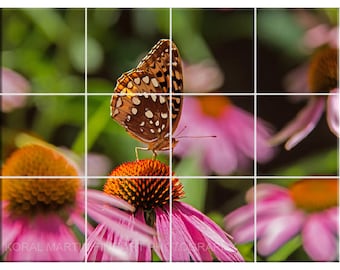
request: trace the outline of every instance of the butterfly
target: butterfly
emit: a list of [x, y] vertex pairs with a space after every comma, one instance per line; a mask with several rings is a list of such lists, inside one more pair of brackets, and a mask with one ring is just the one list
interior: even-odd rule
[[[183, 91], [183, 80], [181, 58], [175, 43], [168, 39], [161, 39], [140, 62], [137, 67], [123, 74], [118, 78], [113, 95], [111, 99], [111, 117], [124, 127], [131, 136], [148, 145], [147, 148], [136, 147], [136, 156], [138, 161], [138, 149], [149, 150], [153, 151], [153, 159], [156, 159], [157, 151], [170, 150], [170, 139], [174, 148], [178, 141], [170, 133], [170, 122], [172, 122], [172, 134], [176, 129], [180, 119], [183, 98], [181, 94]], [[172, 91], [170, 96], [171, 87]]]

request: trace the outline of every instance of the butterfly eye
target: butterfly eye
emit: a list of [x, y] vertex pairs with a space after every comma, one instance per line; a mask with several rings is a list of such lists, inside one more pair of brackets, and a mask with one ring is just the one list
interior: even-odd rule
[[[138, 154], [137, 149], [151, 150], [155, 159], [157, 151], [168, 150], [171, 144], [170, 123], [172, 123], [172, 134], [176, 129], [179, 122], [182, 108], [183, 98], [181, 94], [183, 91], [183, 79], [180, 55], [176, 46], [173, 42], [167, 39], [161, 39], [141, 61], [136, 68], [125, 73], [117, 80], [117, 84], [111, 100], [111, 117], [124, 127], [129, 134], [140, 141], [148, 145], [147, 148], [136, 147], [136, 155], [138, 161]], [[172, 143], [172, 148], [176, 145]]]

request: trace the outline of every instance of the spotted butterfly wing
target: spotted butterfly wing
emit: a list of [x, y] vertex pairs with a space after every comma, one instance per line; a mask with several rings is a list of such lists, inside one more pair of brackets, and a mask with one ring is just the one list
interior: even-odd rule
[[[169, 40], [161, 39], [142, 60], [136, 68], [123, 74], [117, 81], [114, 93], [111, 100], [111, 117], [115, 120], [127, 130], [129, 134], [148, 145], [148, 150], [152, 150], [155, 156], [156, 151], [169, 149], [170, 131], [170, 106], [172, 106], [172, 133], [177, 128], [180, 117], [182, 106], [182, 96], [177, 94], [182, 93], [183, 87], [183, 79], [182, 74], [181, 61], [178, 50], [175, 44]], [[170, 50], [172, 54], [172, 73], [171, 71], [172, 79], [170, 79]], [[172, 83], [173, 94], [170, 101], [169, 93], [170, 89], [170, 83]], [[174, 138], [172, 141], [173, 147], [177, 142]]]

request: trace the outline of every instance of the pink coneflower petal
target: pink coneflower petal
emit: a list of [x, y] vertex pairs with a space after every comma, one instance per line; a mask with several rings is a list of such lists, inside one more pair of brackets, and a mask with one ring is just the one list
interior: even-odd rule
[[121, 199], [114, 197], [108, 195], [100, 191], [92, 189], [88, 189], [87, 193], [88, 197], [88, 201], [95, 203], [97, 202], [98, 203], [107, 204], [124, 210], [133, 212], [135, 210], [134, 207], [129, 204], [125, 201]]
[[[81, 213], [77, 212], [72, 212], [70, 215], [69, 219], [71, 222], [71, 224], [73, 224], [83, 233], [85, 233], [85, 220]], [[88, 226], [88, 233], [91, 231], [92, 227], [89, 223]], [[90, 231], [89, 230], [90, 228]]]
[[33, 221], [27, 220], [20, 235], [18, 235], [16, 240], [12, 244], [6, 256], [6, 260], [11, 261], [80, 261], [82, 257], [80, 251], [80, 246], [79, 242], [71, 232], [62, 219], [56, 215], [50, 215], [48, 216], [37, 216]]
[[331, 231], [323, 214], [316, 213], [309, 216], [302, 230], [302, 235], [303, 245], [308, 255], [315, 261], [332, 261], [336, 260], [337, 254], [337, 238], [335, 234]]
[[339, 211], [338, 207], [334, 207], [325, 211], [325, 218], [328, 222], [330, 230], [335, 234], [338, 234], [339, 232], [339, 218], [338, 211]]
[[[87, 170], [87, 175], [90, 176], [94, 176], [107, 175], [110, 170], [111, 161], [108, 157], [101, 154], [91, 152], [87, 154], [87, 165], [88, 163]], [[97, 181], [93, 181], [93, 179], [92, 178], [91, 182], [99, 182]]]
[[218, 174], [225, 174], [234, 171], [237, 167], [238, 163], [237, 158], [237, 154], [233, 145], [226, 140], [222, 139], [225, 135], [220, 132], [216, 132], [214, 135], [216, 136], [216, 140], [214, 143], [210, 143], [206, 148], [206, 152], [204, 158], [205, 168], [209, 168]]
[[[257, 211], [258, 215], [268, 215], [272, 213], [287, 213], [292, 209], [292, 205], [291, 198], [289, 197], [287, 189], [276, 185], [270, 184], [259, 184], [256, 189], [257, 191]], [[235, 210], [229, 214], [225, 217], [225, 221], [228, 229], [233, 229], [241, 224], [249, 222], [253, 220], [254, 212], [254, 189], [252, 188], [247, 191], [246, 200], [249, 203]]]
[[160, 257], [163, 261], [170, 261], [170, 224], [169, 215], [168, 211], [166, 211], [167, 208], [163, 209], [165, 210], [159, 208], [155, 208], [155, 213], [156, 217], [155, 226], [157, 229], [157, 234], [155, 237], [154, 244], [154, 248], [156, 252]]
[[340, 123], [339, 114], [339, 109], [340, 103], [339, 94], [339, 89], [334, 89], [329, 93], [333, 94], [328, 97], [327, 102], [327, 119], [328, 125], [330, 129], [335, 135], [339, 137], [340, 136], [339, 129], [339, 121]]
[[[129, 239], [133, 239], [137, 242], [147, 245], [153, 241], [151, 236], [140, 232], [145, 232], [150, 234], [154, 233], [152, 229], [139, 221], [131, 218], [131, 215], [127, 215], [126, 213], [121, 213], [121, 211], [117, 209], [113, 208], [106, 208], [98, 209], [98, 207], [92, 209], [92, 206], [88, 206], [89, 215], [99, 223], [106, 224], [110, 230], [114, 231], [118, 234], [123, 235]], [[131, 223], [135, 225], [135, 230], [131, 230], [128, 226], [116, 226], [125, 221], [127, 224]], [[95, 211], [99, 211], [98, 215]]]
[[[144, 262], [151, 261], [152, 256], [150, 247], [146, 245], [136, 245], [136, 249], [137, 248], [139, 249], [133, 254], [138, 254], [138, 255], [135, 261], [140, 261]], [[145, 222], [144, 215], [143, 211], [137, 211], [135, 214], [135, 218], [141, 222], [141, 223], [146, 224]]]
[[1, 225], [1, 254], [2, 254], [7, 250], [10, 245], [10, 243], [13, 243], [17, 235], [19, 235], [22, 230], [24, 223], [21, 219], [14, 219], [14, 220], [8, 217], [8, 215], [5, 215], [5, 211], [4, 210], [2, 214]]
[[[0, 88], [3, 93], [26, 93], [30, 91], [30, 87], [29, 83], [23, 76], [16, 72], [10, 69], [5, 68], [1, 68], [0, 72], [1, 84]], [[23, 107], [27, 100], [27, 96], [23, 95], [4, 95], [1, 99], [1, 110], [4, 112], [9, 112], [17, 108]]]
[[258, 201], [256, 206], [257, 208], [257, 215], [269, 215], [281, 213], [288, 213], [295, 208], [295, 207], [291, 199], [287, 197], [282, 196], [280, 197], [269, 197], [260, 201]]
[[[308, 84], [308, 76], [306, 76], [309, 67], [309, 63], [305, 63], [290, 71], [286, 76], [284, 80], [284, 84], [286, 89], [287, 89], [287, 92], [296, 93], [308, 93], [310, 92]], [[306, 98], [305, 96], [300, 96], [294, 95], [290, 97], [290, 99], [296, 101], [302, 100]]]
[[319, 97], [315, 98], [311, 98], [308, 103], [290, 123], [278, 133], [271, 138], [270, 142], [273, 144], [278, 144], [284, 141], [288, 140], [285, 145], [286, 150], [290, 150], [295, 146], [303, 139], [313, 130], [320, 118], [322, 114], [325, 105], [325, 101], [323, 97]]
[[[180, 139], [174, 150], [176, 155], [193, 154], [197, 157], [201, 156], [202, 168], [204, 174], [208, 173], [208, 168], [220, 174], [224, 174], [233, 171], [237, 168], [237, 156], [238, 152], [230, 141], [226, 140], [226, 135], [221, 128], [219, 123], [214, 118], [206, 116], [203, 116], [203, 112], [201, 111], [199, 101], [193, 98], [185, 98], [183, 103], [183, 115], [188, 115], [184, 118], [182, 118], [178, 130], [181, 130], [185, 127], [190, 127], [190, 131], [186, 132], [186, 136], [217, 136], [212, 138], [191, 138], [193, 139], [186, 138]], [[191, 123], [201, 123], [198, 125], [194, 125]]]
[[256, 225], [256, 237], [259, 239], [263, 237], [266, 232], [267, 228], [271, 225], [270, 224], [273, 220], [274, 219], [280, 216], [281, 215], [274, 215], [276, 214], [272, 215], [257, 216]]
[[[257, 236], [260, 238], [267, 228], [268, 223], [272, 220], [283, 214], [284, 215], [289, 214], [294, 208], [292, 204], [291, 199], [284, 194], [280, 194], [279, 192], [283, 192], [279, 186], [278, 190], [279, 197], [273, 196], [268, 196], [264, 199], [257, 202]], [[254, 203], [250, 203], [237, 209], [225, 217], [225, 223], [226, 229], [230, 231], [233, 236], [236, 243], [245, 243], [254, 240], [254, 230], [253, 226], [254, 222]]]
[[[101, 234], [101, 239], [106, 239], [98, 242], [102, 247], [103, 254], [101, 259], [98, 258], [99, 261], [121, 261], [123, 260], [133, 262], [138, 261], [142, 262], [151, 261], [151, 242], [146, 245], [140, 244], [138, 238], [127, 237], [124, 235], [118, 234], [111, 230], [107, 226], [101, 229], [104, 233]], [[131, 215], [131, 220], [135, 220], [142, 224], [146, 225], [143, 214], [143, 211], [137, 211], [134, 218]], [[121, 222], [121, 225], [127, 226], [131, 230], [133, 229], [132, 222]], [[124, 257], [120, 257], [120, 253], [125, 254]], [[92, 241], [90, 245], [93, 245]]]
[[152, 236], [145, 240], [139, 233], [135, 231], [134, 225], [141, 224], [146, 227], [144, 217], [142, 211], [137, 211], [135, 216], [129, 215], [129, 220], [121, 220], [116, 222], [119, 223], [119, 227], [125, 227], [126, 232], [121, 233], [117, 232], [118, 230], [108, 223], [99, 224], [94, 231], [90, 235], [88, 239], [88, 245], [87, 252], [88, 256], [87, 260], [90, 261], [151, 261], [151, 254]]
[[[184, 83], [184, 88], [186, 92], [192, 92], [196, 93], [201, 92], [210, 92], [221, 87], [223, 83], [224, 79], [222, 71], [220, 69], [214, 61], [210, 59], [208, 59], [199, 63], [190, 65], [183, 63], [183, 73], [185, 78]], [[198, 73], [201, 76], [197, 76]]]
[[[265, 228], [265, 232], [259, 240], [258, 243], [258, 252], [262, 255], [266, 256], [271, 254], [300, 231], [302, 225], [304, 220], [304, 215], [301, 211], [297, 211], [286, 215], [280, 215], [275, 218], [271, 219], [271, 221], [267, 223], [267, 228]], [[289, 226], [286, 225], [289, 224]]]
[[[252, 116], [246, 112], [242, 110], [237, 108], [236, 106], [230, 105], [224, 112], [220, 119], [219, 124], [224, 131], [224, 135], [229, 137], [229, 141], [233, 143], [235, 149], [234, 153], [238, 158], [235, 160], [239, 163], [237, 165], [240, 167], [244, 167], [250, 162], [250, 158], [254, 157], [254, 120]], [[242, 132], [239, 131], [242, 130]]]
[[[235, 106], [230, 105], [224, 112], [221, 118], [220, 125], [225, 129], [227, 134], [231, 137], [231, 141], [233, 141], [237, 146], [238, 151], [241, 150], [243, 156], [248, 157], [248, 159], [252, 159], [254, 156], [254, 116], [251, 114]], [[267, 124], [260, 120], [257, 120], [257, 158], [259, 162], [264, 162], [268, 160], [272, 157], [274, 153], [273, 148], [268, 145], [268, 140], [272, 134], [270, 129]]]
[[[253, 115], [233, 105], [227, 97], [212, 97], [204, 96], [197, 98], [185, 97], [183, 103], [182, 117], [177, 130], [187, 129], [185, 136], [207, 136], [212, 138], [193, 138], [190, 140], [177, 136], [179, 141], [174, 150], [175, 154], [181, 156], [190, 154], [198, 158], [202, 165], [202, 170], [204, 174], [210, 173], [212, 171], [218, 174], [227, 174], [237, 170], [247, 169], [254, 157], [254, 120]], [[271, 158], [274, 152], [273, 149], [267, 142], [271, 135], [270, 129], [262, 121], [258, 121], [257, 131], [258, 135], [257, 143], [258, 161], [264, 162]], [[219, 102], [215, 110], [211, 109], [214, 104], [214, 102]], [[206, 111], [207, 107], [212, 110]]]
[[206, 242], [201, 232], [197, 231], [197, 228], [191, 224], [191, 220], [186, 220], [183, 215], [179, 207], [173, 212], [173, 219], [172, 217], [173, 227], [177, 229], [173, 231], [172, 238], [173, 242], [172, 247], [173, 257], [177, 261], [190, 261], [190, 259], [197, 261], [211, 261], [212, 258], [209, 252], [208, 248], [205, 248]]
[[241, 225], [237, 227], [232, 231], [231, 232], [232, 238], [233, 236], [233, 241], [238, 244], [246, 243], [254, 240], [254, 217], [252, 217], [249, 221], [249, 222], [244, 223]]
[[[263, 183], [256, 185], [256, 196], [257, 200], [260, 200], [269, 197], [274, 197], [274, 198], [278, 196], [283, 197], [288, 197], [289, 195], [289, 193], [287, 189], [283, 187], [277, 185], [264, 183]], [[247, 196], [246, 197], [248, 202], [250, 201], [248, 198], [248, 193], [251, 194], [253, 194], [253, 188], [247, 192]]]
[[314, 27], [306, 31], [306, 32], [303, 38], [303, 43], [310, 49], [314, 49], [323, 45], [327, 42], [328, 42], [327, 38], [331, 30], [330, 26], [326, 24], [319, 24]]
[[208, 246], [213, 252], [220, 261], [243, 261], [243, 259], [237, 250], [230, 241], [227, 237], [225, 232], [214, 223], [214, 222], [191, 206], [181, 202], [181, 203], [177, 202], [174, 206], [174, 211], [182, 211], [184, 219], [195, 227], [197, 231], [204, 232], [204, 234], [202, 234], [206, 241]]
[[[114, 234], [113, 232], [109, 230], [107, 226], [100, 224], [96, 228], [90, 235], [87, 241], [88, 248], [87, 252], [88, 256], [87, 257], [87, 261], [126, 261], [130, 260], [128, 253], [124, 249], [113, 244]], [[106, 239], [104, 240], [101, 239]]]
[[254, 220], [254, 204], [251, 203], [240, 207], [235, 210], [226, 216], [224, 220], [227, 230], [233, 230], [238, 227], [243, 225], [244, 224], [248, 224], [253, 222]]
[[[129, 204], [125, 201], [119, 198], [111, 196], [97, 190], [87, 190], [88, 198], [88, 212], [91, 217], [95, 219], [98, 223], [107, 222], [111, 228], [115, 228], [118, 230], [123, 230], [119, 232], [131, 236], [135, 233], [132, 232], [127, 232], [125, 227], [120, 226], [114, 226], [121, 221], [131, 222], [131, 216], [118, 209], [124, 209], [128, 211], [134, 211], [134, 207]], [[152, 235], [154, 233], [153, 229], [136, 219], [133, 222], [138, 230], [145, 233]], [[148, 242], [149, 237], [140, 237]], [[136, 237], [136, 235], [132, 236]]]

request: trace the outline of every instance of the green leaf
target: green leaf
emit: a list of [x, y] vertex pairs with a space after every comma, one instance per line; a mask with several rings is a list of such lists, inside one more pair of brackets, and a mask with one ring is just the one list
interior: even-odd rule
[[246, 262], [253, 262], [254, 260], [254, 253], [253, 242], [249, 243], [248, 243], [236, 245], [236, 246], [238, 250], [239, 251]]
[[72, 65], [78, 72], [83, 73], [84, 73], [85, 69], [85, 48], [84, 46], [85, 38], [83, 35], [74, 33], [74, 36], [72, 36], [70, 44], [68, 48], [69, 52], [68, 50], [69, 55]]
[[203, 170], [202, 172], [201, 160], [197, 154], [196, 152], [195, 154], [188, 156], [182, 159], [181, 159], [180, 163], [179, 163], [175, 166], [174, 171], [175, 171], [177, 176], [182, 176], [180, 175], [187, 176], [195, 176], [204, 175]]
[[184, 188], [185, 196], [181, 201], [185, 202], [199, 210], [203, 212], [204, 211], [206, 195], [207, 185], [207, 180], [205, 179], [181, 179], [181, 183], [183, 184]]
[[104, 58], [104, 54], [103, 49], [100, 43], [96, 40], [90, 36], [88, 36], [87, 41], [87, 70], [89, 74], [96, 71], [102, 65]]
[[[88, 149], [92, 149], [91, 148], [101, 132], [102, 132], [110, 119], [109, 114], [108, 116], [109, 104], [106, 98], [104, 100], [97, 109], [88, 119], [88, 123], [87, 128], [88, 128], [87, 141], [87, 145]], [[72, 147], [72, 150], [78, 153], [83, 149], [83, 147], [85, 139], [85, 131], [86, 133], [85, 126], [82, 131], [79, 134]]]
[[28, 8], [22, 11], [27, 14], [32, 20], [40, 29], [50, 41], [58, 43], [61, 37], [65, 38], [65, 35], [69, 30], [63, 19], [60, 15], [60, 13], [53, 9], [46, 8], [42, 9]]
[[308, 157], [300, 160], [291, 165], [280, 169], [275, 172], [275, 175], [289, 176], [294, 175], [322, 175], [320, 174], [327, 175], [336, 174], [338, 169], [338, 153], [337, 149], [333, 149], [328, 151], [319, 153], [313, 156]]
[[282, 9], [259, 9], [257, 16], [257, 26], [258, 38], [260, 41], [268, 43], [269, 46], [274, 46], [284, 54], [289, 55], [293, 57], [301, 57], [301, 52], [299, 49], [300, 45], [300, 41], [304, 33], [304, 31], [300, 25], [296, 20], [296, 18], [293, 13], [288, 10]]

